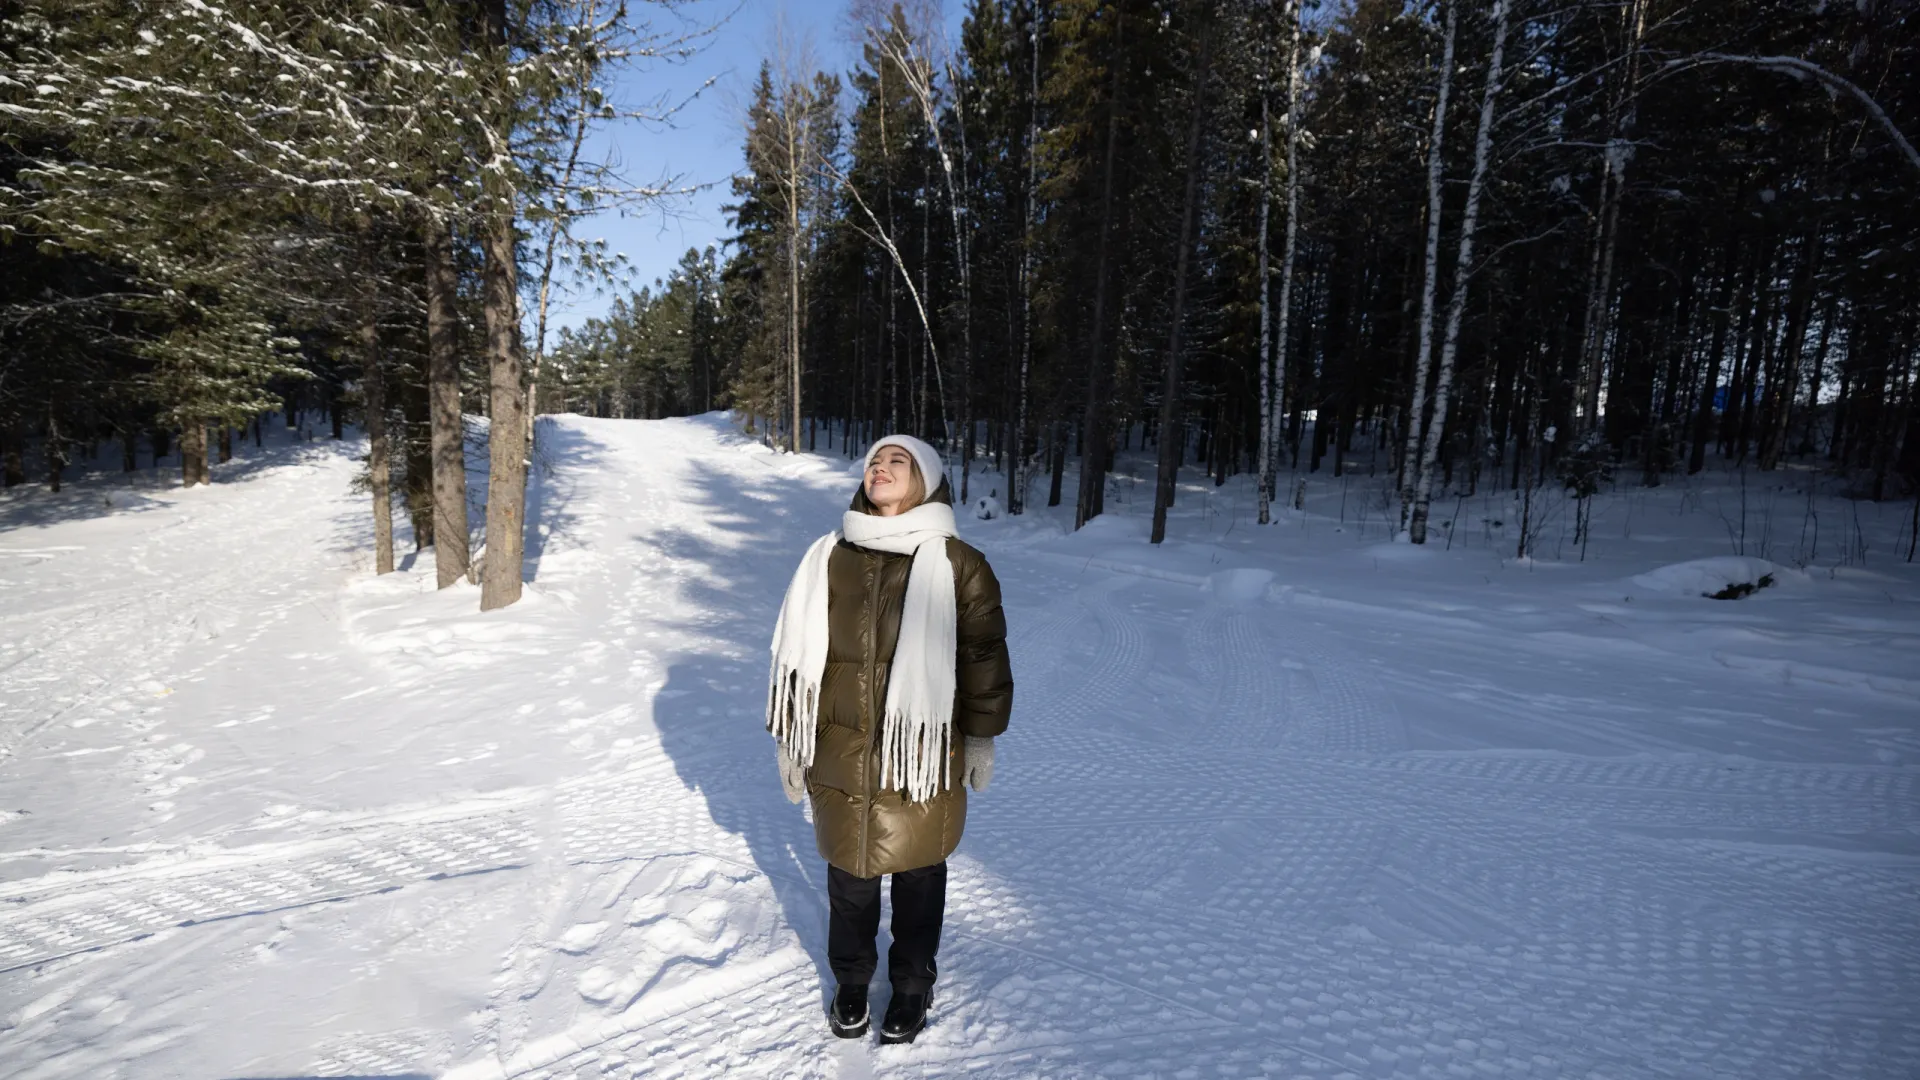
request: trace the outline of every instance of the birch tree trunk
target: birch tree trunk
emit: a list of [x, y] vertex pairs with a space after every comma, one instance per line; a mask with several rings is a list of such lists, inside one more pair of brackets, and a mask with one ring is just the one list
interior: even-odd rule
[[390, 482], [390, 442], [387, 430], [385, 388], [380, 363], [377, 325], [371, 316], [361, 323], [360, 332], [363, 354], [363, 390], [366, 428], [369, 441], [369, 469], [375, 531], [376, 575], [391, 573], [394, 568], [393, 522]]
[[[953, 157], [942, 134], [943, 122], [936, 92], [934, 59], [929, 48], [924, 56], [918, 41], [930, 40], [938, 30], [926, 24], [905, 38], [869, 27], [870, 42], [885, 57], [891, 58], [920, 110], [945, 184], [954, 245], [955, 277], [961, 296], [961, 353], [957, 401], [947, 400], [937, 352], [924, 352], [917, 427], [926, 429], [926, 391], [929, 381], [938, 387], [937, 400], [942, 410], [950, 454], [958, 456], [962, 469], [961, 498], [966, 498], [972, 444], [971, 385], [973, 354], [971, 268], [966, 222], [971, 219], [965, 198], [966, 130], [962, 101], [956, 96], [949, 109], [960, 140], [960, 173], [957, 177]], [[931, 264], [930, 227], [931, 211], [921, 215], [921, 296], [931, 303]], [[961, 433], [958, 446], [953, 446], [956, 413]], [[930, 178], [923, 172], [922, 191], [930, 194]], [[932, 364], [932, 380], [926, 378], [925, 365]]]
[[1488, 166], [1497, 99], [1503, 72], [1504, 46], [1508, 28], [1508, 0], [1493, 0], [1491, 15], [1495, 26], [1476, 138], [1474, 164], [1463, 215], [1452, 288], [1433, 399], [1433, 418], [1422, 440], [1417, 472], [1415, 501], [1408, 528], [1411, 542], [1424, 545], [1436, 463], [1445, 429], [1461, 324], [1467, 299], [1479, 207]]
[[1019, 274], [1021, 297], [1021, 349], [1016, 392], [1015, 420], [1009, 464], [1009, 514], [1023, 514], [1028, 480], [1028, 459], [1025, 451], [1029, 419], [1029, 391], [1032, 354], [1032, 317], [1034, 214], [1036, 204], [1039, 91], [1040, 25], [1036, 9], [1030, 34], [1031, 50], [1030, 77], [1030, 115], [1027, 136], [1027, 181], [1023, 214], [1022, 253]]
[[448, 224], [429, 220], [424, 235], [428, 341], [428, 386], [433, 515], [433, 534], [437, 587], [446, 588], [468, 574], [471, 559], [467, 505], [464, 439], [454, 301], [456, 285]]
[[955, 255], [961, 293], [962, 348], [960, 360], [960, 385], [957, 393], [962, 435], [958, 454], [961, 470], [961, 497], [963, 504], [968, 498], [974, 443], [973, 389], [972, 378], [974, 363], [973, 306], [971, 251], [966, 224], [973, 219], [966, 199], [969, 161], [963, 101], [956, 94], [952, 109], [959, 145], [959, 177], [956, 183], [955, 169], [942, 145], [940, 155], [949, 191], [949, 203], [955, 239]]
[[1418, 345], [1399, 472], [1401, 496], [1400, 525], [1405, 530], [1412, 512], [1414, 464], [1420, 451], [1426, 408], [1426, 386], [1432, 369], [1434, 316], [1442, 210], [1443, 158], [1445, 120], [1451, 86], [1457, 25], [1457, 0], [1446, 3], [1444, 41], [1428, 156], [1428, 221]]
[[1193, 89], [1194, 98], [1186, 149], [1187, 169], [1175, 273], [1175, 291], [1172, 305], [1170, 334], [1159, 422], [1158, 468], [1150, 542], [1159, 545], [1165, 537], [1167, 511], [1172, 503], [1185, 439], [1180, 404], [1182, 389], [1184, 312], [1202, 174], [1207, 87], [1213, 41], [1213, 28], [1210, 24], [1202, 30], [1201, 52]]
[[[1293, 284], [1296, 261], [1299, 210], [1298, 143], [1300, 84], [1299, 46], [1301, 29], [1299, 0], [1290, 0], [1288, 7], [1290, 35], [1287, 83], [1287, 230], [1283, 249], [1279, 320], [1274, 336], [1277, 343], [1269, 356], [1268, 282], [1267, 277], [1267, 223], [1271, 193], [1271, 156], [1269, 151], [1262, 196], [1260, 249], [1261, 269], [1261, 331], [1263, 402], [1259, 522], [1270, 523], [1270, 505], [1275, 495], [1278, 452], [1281, 438], [1280, 424], [1284, 409]], [[1267, 103], [1263, 94], [1263, 150], [1269, 145], [1266, 127]]]
[[1257, 244], [1257, 264], [1259, 337], [1258, 358], [1261, 409], [1258, 446], [1259, 461], [1256, 488], [1258, 524], [1270, 524], [1270, 508], [1274, 492], [1273, 376], [1271, 338], [1269, 241], [1272, 185], [1272, 160], [1270, 108], [1270, 83], [1263, 63], [1261, 95], [1261, 137], [1262, 171]]
[[798, 87], [790, 84], [786, 96], [782, 129], [786, 148], [788, 299], [789, 402], [790, 406], [789, 452], [798, 453], [800, 449], [801, 387], [801, 346], [800, 207], [803, 167], [800, 156], [807, 141], [807, 132], [795, 130], [800, 121], [795, 115], [796, 110], [808, 110], [811, 104], [801, 100]]

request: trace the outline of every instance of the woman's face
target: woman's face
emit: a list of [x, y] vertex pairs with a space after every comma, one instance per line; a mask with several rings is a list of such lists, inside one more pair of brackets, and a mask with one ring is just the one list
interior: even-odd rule
[[908, 451], [898, 445], [888, 445], [877, 452], [867, 466], [864, 483], [866, 493], [878, 516], [892, 516], [909, 509], [923, 497], [923, 489], [913, 457]]

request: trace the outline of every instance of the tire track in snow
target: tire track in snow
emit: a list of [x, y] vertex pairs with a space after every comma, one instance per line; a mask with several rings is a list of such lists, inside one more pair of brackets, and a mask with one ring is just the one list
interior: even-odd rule
[[1189, 662], [1211, 688], [1206, 712], [1222, 721], [1194, 739], [1196, 747], [1212, 753], [1271, 753], [1283, 744], [1303, 741], [1296, 712], [1293, 673], [1303, 668], [1297, 659], [1275, 656], [1254, 618], [1244, 611], [1219, 604], [1209, 604], [1189, 620], [1183, 642]]
[[1900, 831], [1920, 826], [1920, 772], [1902, 767], [1773, 763], [1740, 759], [1720, 761], [1592, 758], [1557, 754], [1415, 754], [1349, 763], [1345, 768], [1376, 776], [1383, 787], [1437, 803], [1474, 807], [1482, 816], [1490, 810], [1525, 817], [1634, 826], [1740, 828], [1825, 833]]
[[1557, 855], [1515, 826], [1466, 839], [1460, 831], [1414, 833], [1389, 856], [1380, 907], [1367, 922], [1379, 936], [1413, 945], [1521, 963], [1580, 979], [1633, 981], [1722, 997], [1818, 1002], [1841, 1008], [1897, 1000], [1920, 991], [1920, 946], [1911, 939], [1905, 910], [1866, 904], [1789, 885], [1706, 873], [1685, 860], [1627, 845], [1604, 833], [1582, 830], [1559, 835]]
[[[1137, 689], [1147, 669], [1146, 638], [1137, 620], [1118, 611], [1111, 597], [1129, 583], [1114, 576], [1074, 590], [1068, 604], [1056, 604], [1066, 612], [1039, 624], [1031, 633], [1045, 635], [1044, 662], [1028, 677], [1029, 664], [1019, 664], [1016, 693], [1016, 712], [1025, 719], [1018, 742], [1019, 752], [1037, 763], [1084, 762], [1127, 755], [1125, 748], [1100, 735], [1138, 716], [1142, 696]], [[1092, 635], [1079, 631], [1092, 621]]]
[[1406, 735], [1393, 705], [1378, 689], [1378, 680], [1370, 674], [1361, 674], [1362, 665], [1324, 645], [1324, 629], [1292, 611], [1265, 618], [1275, 656], [1296, 659], [1305, 666], [1298, 679], [1306, 721], [1305, 742], [1327, 752], [1370, 756], [1391, 754], [1405, 749]]
[[477, 809], [464, 804], [409, 811], [320, 835], [215, 852], [158, 858], [108, 870], [50, 874], [0, 886], [0, 973], [31, 967], [57, 958], [113, 947], [171, 927], [192, 926], [393, 891], [401, 886], [523, 866], [536, 842], [531, 798], [482, 800]]
[[[1108, 895], [1095, 898], [1009, 890], [1013, 878], [964, 883], [952, 909], [978, 913], [981, 926], [967, 931], [1044, 957], [1098, 957], [1104, 970], [1143, 978], [1244, 1031], [1308, 1050], [1324, 1059], [1371, 1064], [1370, 1075], [1409, 1076], [1466, 1068], [1492, 1075], [1547, 1076], [1616, 1075], [1624, 1065], [1647, 1075], [1789, 1077], [1820, 1075], [1828, 1062], [1849, 1067], [1864, 1075], [1898, 1076], [1885, 1068], [1920, 1059], [1920, 1026], [1891, 997], [1865, 1009], [1851, 1003], [1810, 1002], [1798, 994], [1702, 996], [1697, 988], [1567, 971], [1502, 952], [1483, 955], [1440, 948], [1396, 946], [1359, 933], [1311, 934], [1254, 923], [1237, 913], [1199, 904], [1177, 912]], [[1812, 1045], [1804, 1037], [1810, 1012], [1831, 1032], [1851, 1034], [1855, 1044]], [[1084, 985], [1041, 1022], [1069, 1023], [1079, 1003], [1099, 995]], [[1734, 1064], [1715, 1069], [1714, 1053]]]

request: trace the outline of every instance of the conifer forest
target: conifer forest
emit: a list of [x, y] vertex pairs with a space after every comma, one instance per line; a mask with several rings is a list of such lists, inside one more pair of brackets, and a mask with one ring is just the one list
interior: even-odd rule
[[[1403, 529], [1419, 544], [1436, 494], [1493, 487], [1655, 485], [1715, 457], [1763, 471], [1810, 462], [1873, 501], [1920, 491], [1920, 213], [1920, 11], [1897, 0], [1435, 0], [971, 0], [954, 36], [936, 5], [857, 0], [858, 64], [829, 72], [777, 41], [752, 84], [729, 211], [735, 235], [577, 327], [549, 325], [555, 289], [612, 276], [614, 259], [570, 227], [585, 214], [669, 198], [580, 152], [589, 129], [627, 117], [604, 93], [621, 65], [693, 54], [713, 31], [614, 0], [346, 0], [155, 5], [129, 0], [8, 0], [0, 26], [0, 261], [0, 424], [6, 484], [59, 483], [72, 447], [119, 443], [127, 470], [173, 452], [189, 485], [266, 416], [365, 417], [375, 491], [394, 491], [448, 580], [469, 571], [458, 431], [463, 410], [528, 433], [539, 410], [648, 418], [730, 408], [771, 444], [855, 446], [883, 431], [910, 431], [999, 474], [1008, 512], [1068, 501], [1079, 524], [1100, 514], [1115, 452], [1153, 447], [1161, 520], [1180, 469], [1257, 477], [1262, 521], [1302, 471], [1390, 473]], [[486, 507], [505, 527], [524, 498], [523, 455], [496, 438]], [[504, 571], [489, 577], [492, 603], [510, 602], [517, 586]], [[514, 529], [494, 528], [503, 567], [516, 557]]]
[[[779, 445], [857, 447], [881, 431], [911, 430], [1004, 476], [1008, 512], [1069, 501], [1081, 523], [1103, 512], [1104, 475], [1118, 449], [1155, 448], [1161, 519], [1178, 469], [1257, 477], [1262, 506], [1287, 496], [1282, 475], [1361, 468], [1391, 472], [1410, 539], [1421, 543], [1436, 492], [1493, 487], [1651, 485], [1719, 458], [1769, 471], [1786, 462], [1816, 463], [1871, 500], [1911, 497], [1920, 483], [1920, 290], [1911, 261], [1920, 247], [1920, 11], [1909, 3], [1576, 2], [982, 2], [950, 43], [928, 7], [856, 4], [862, 60], [851, 72], [807, 70], [791, 54], [770, 57], [755, 83], [733, 209], [739, 230], [722, 262], [692, 253], [672, 283], [556, 345], [554, 370], [581, 376], [544, 392], [610, 415], [658, 415], [730, 404]], [[706, 304], [715, 310], [683, 339], [660, 336]]]

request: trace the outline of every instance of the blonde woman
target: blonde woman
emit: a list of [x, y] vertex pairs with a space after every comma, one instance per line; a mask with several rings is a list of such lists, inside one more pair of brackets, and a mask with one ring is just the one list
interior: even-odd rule
[[774, 634], [768, 726], [778, 742], [781, 781], [791, 802], [811, 798], [819, 850], [828, 865], [830, 965], [838, 983], [828, 1019], [835, 1036], [857, 1038], [869, 1029], [868, 984], [876, 970], [881, 878], [891, 875], [892, 913], [888, 974], [893, 992], [880, 1030], [882, 1043], [911, 1042], [928, 1022], [945, 901], [947, 860], [961, 839], [966, 811], [965, 785], [984, 792], [993, 774], [993, 739], [1007, 728], [1013, 692], [999, 585], [983, 554], [957, 538], [950, 490], [937, 451], [918, 438], [896, 435], [881, 439], [868, 450], [863, 480], [839, 529], [810, 546], [787, 592]]

